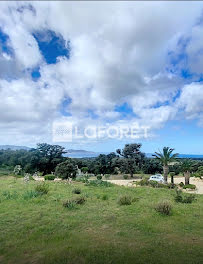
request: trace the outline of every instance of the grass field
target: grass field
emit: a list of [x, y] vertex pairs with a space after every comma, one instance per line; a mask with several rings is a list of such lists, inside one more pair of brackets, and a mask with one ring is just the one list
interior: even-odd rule
[[[33, 181], [26, 185], [20, 178], [16, 181], [12, 178], [0, 177], [0, 263], [13, 264], [35, 263], [40, 264], [73, 264], [94, 263], [99, 264], [158, 263], [198, 263], [202, 263], [203, 255], [203, 231], [203, 221], [201, 213], [203, 208], [203, 195], [197, 195], [197, 201], [191, 204], [174, 203], [174, 191], [166, 189], [156, 189], [145, 187], [132, 188], [116, 186], [108, 187], [90, 187], [78, 182], [69, 184], [49, 182], [49, 190], [48, 194], [33, 198], [29, 197], [29, 191], [34, 189], [37, 183]], [[170, 201], [173, 207], [171, 216], [164, 216], [154, 210], [154, 206], [159, 202], [164, 200]], [[82, 205], [77, 205], [76, 208], [70, 209], [63, 207], [63, 200], [76, 197], [83, 195], [87, 201]], [[122, 206], [118, 204], [119, 197], [125, 194], [137, 199], [130, 205]], [[71, 193], [76, 186], [82, 190], [81, 194]]]

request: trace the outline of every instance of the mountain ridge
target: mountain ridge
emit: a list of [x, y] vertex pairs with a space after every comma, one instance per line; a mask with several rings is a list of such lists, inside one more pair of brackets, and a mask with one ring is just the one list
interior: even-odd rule
[[[111, 152], [97, 152], [85, 150], [79, 149], [80, 150], [74, 149], [66, 149], [67, 153], [64, 155], [71, 158], [81, 158], [96, 157], [100, 155], [101, 154], [108, 154]], [[25, 146], [7, 145], [0, 145], [0, 150], [5, 150], [9, 149], [14, 150], [28, 150], [32, 149], [32, 148]], [[196, 154], [179, 154], [179, 157], [182, 158], [203, 158], [203, 153], [202, 155]], [[153, 154], [151, 153], [145, 153], [146, 155], [146, 157], [152, 157]]]

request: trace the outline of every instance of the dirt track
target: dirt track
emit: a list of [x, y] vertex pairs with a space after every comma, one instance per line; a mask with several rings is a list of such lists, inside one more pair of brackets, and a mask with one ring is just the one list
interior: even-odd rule
[[[190, 179], [190, 183], [193, 184], [195, 184], [197, 188], [195, 191], [187, 191], [188, 193], [192, 193], [203, 194], [203, 180], [201, 180], [197, 178], [191, 177]], [[129, 180], [107, 180], [110, 182], [121, 186], [136, 187], [136, 185], [132, 183], [140, 180], [135, 179]], [[178, 183], [182, 182], [184, 183], [185, 181], [184, 177], [174, 177], [174, 182], [178, 184]], [[169, 181], [170, 183], [170, 178]]]

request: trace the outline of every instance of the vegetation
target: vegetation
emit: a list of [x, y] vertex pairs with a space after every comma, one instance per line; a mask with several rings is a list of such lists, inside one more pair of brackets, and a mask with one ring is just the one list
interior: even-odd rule
[[46, 180], [54, 180], [56, 178], [55, 175], [49, 174], [47, 175], [45, 175], [44, 178]]
[[186, 184], [188, 185], [184, 185], [183, 188], [184, 189], [188, 189], [195, 190], [196, 189], [196, 185], [192, 184]]
[[[63, 179], [74, 178], [76, 175], [79, 168], [85, 176], [92, 175], [104, 175], [104, 179], [109, 179], [110, 175], [116, 175], [120, 174], [133, 176], [137, 174], [141, 175], [146, 174], [154, 175], [152, 174], [162, 173], [164, 161], [163, 160], [164, 154], [166, 157], [166, 162], [168, 165], [168, 172], [170, 172], [172, 184], [174, 175], [178, 175], [184, 173], [181, 158], [175, 162], [170, 163], [175, 158], [172, 153], [170, 154], [171, 149], [165, 147], [160, 159], [160, 153], [156, 153], [157, 158], [147, 158], [143, 152], [141, 152], [141, 144], [127, 144], [122, 150], [118, 149], [116, 153], [111, 153], [107, 155], [102, 154], [95, 158], [85, 158], [71, 159], [64, 156], [65, 152], [64, 148], [60, 146], [41, 143], [43, 144], [38, 144], [36, 149], [26, 150], [0, 150], [0, 175], [15, 175], [16, 178], [23, 177], [27, 173], [33, 174], [33, 173], [37, 172], [37, 174], [45, 176], [53, 173]], [[203, 175], [203, 160], [194, 160], [192, 166], [192, 170], [190, 167], [190, 176], [193, 176], [201, 178]], [[16, 171], [15, 167], [20, 169], [20, 171]]]
[[124, 195], [120, 197], [118, 201], [119, 204], [122, 205], [131, 205], [132, 201], [132, 200], [131, 196], [125, 195]]
[[[26, 185], [21, 178], [14, 182], [13, 178], [6, 176], [0, 178], [1, 187], [0, 194], [0, 223], [1, 235], [0, 262], [14, 264], [30, 263], [45, 264], [62, 264], [69, 263], [73, 264], [92, 263], [96, 264], [107, 263], [117, 264], [150, 263], [201, 263], [203, 257], [202, 248], [202, 224], [203, 196], [197, 194], [197, 200], [191, 204], [185, 203], [176, 203], [174, 199], [175, 191], [164, 188], [129, 188], [112, 185], [105, 189], [102, 185], [86, 185], [80, 182], [73, 182], [72, 184], [58, 183], [47, 181], [45, 185], [49, 186], [49, 192], [45, 195], [34, 196], [35, 188], [39, 184], [32, 180]], [[168, 201], [173, 208], [171, 217], [163, 217], [162, 213], [157, 213], [153, 207], [161, 201]], [[125, 206], [121, 206], [117, 203], [119, 198], [125, 196], [132, 197], [132, 204]], [[83, 194], [82, 199], [74, 200], [82, 197], [73, 193], [74, 188], [80, 188]], [[108, 200], [103, 199], [102, 196], [108, 196]], [[66, 200], [71, 201], [64, 206]]]
[[168, 147], [164, 147], [163, 150], [163, 152], [155, 152], [154, 157], [158, 160], [160, 161], [163, 166], [163, 170], [164, 178], [165, 183], [167, 183], [167, 181], [169, 170], [169, 165], [172, 161], [173, 162], [177, 160], [178, 153], [173, 154], [171, 153], [175, 150], [173, 149]]
[[167, 201], [163, 202], [159, 202], [155, 207], [155, 210], [160, 213], [164, 215], [170, 215], [171, 213], [172, 208], [171, 204]]
[[49, 186], [48, 185], [44, 183], [39, 183], [41, 184], [38, 183], [35, 187], [35, 191], [40, 195], [42, 195], [47, 194], [49, 190]]
[[75, 162], [70, 159], [67, 159], [67, 160], [57, 165], [55, 173], [58, 177], [63, 179], [74, 178], [76, 177], [77, 170], [77, 166], [76, 166]]
[[182, 192], [182, 190], [176, 189], [175, 200], [176, 202], [183, 203], [191, 203], [196, 200], [196, 195], [192, 194], [187, 194]]
[[123, 150], [119, 149], [118, 148], [116, 152], [124, 159], [121, 159], [122, 162], [120, 163], [123, 164], [125, 166], [127, 174], [128, 173], [130, 173], [131, 177], [133, 177], [133, 175], [136, 169], [141, 169], [142, 164], [145, 156], [145, 154], [140, 151], [140, 149], [142, 145], [140, 144], [126, 144]]
[[194, 164], [192, 160], [188, 159], [184, 160], [183, 160], [181, 164], [181, 169], [184, 174], [185, 180], [185, 185], [188, 185], [189, 184], [191, 172], [193, 171], [193, 164]]

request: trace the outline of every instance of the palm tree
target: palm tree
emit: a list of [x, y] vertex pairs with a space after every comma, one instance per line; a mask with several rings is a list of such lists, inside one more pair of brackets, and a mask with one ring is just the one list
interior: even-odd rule
[[185, 179], [185, 184], [189, 184], [190, 179], [190, 175], [193, 169], [193, 166], [194, 164], [192, 160], [186, 159], [185, 161], [184, 159], [181, 165], [181, 169], [184, 175]]
[[167, 183], [167, 179], [169, 171], [169, 164], [174, 161], [176, 161], [176, 159], [178, 155], [178, 153], [173, 154], [171, 153], [175, 150], [173, 149], [168, 147], [164, 147], [163, 150], [163, 152], [159, 151], [159, 153], [157, 152], [154, 153], [156, 154], [152, 155], [162, 163], [163, 169], [164, 179], [165, 183]]

